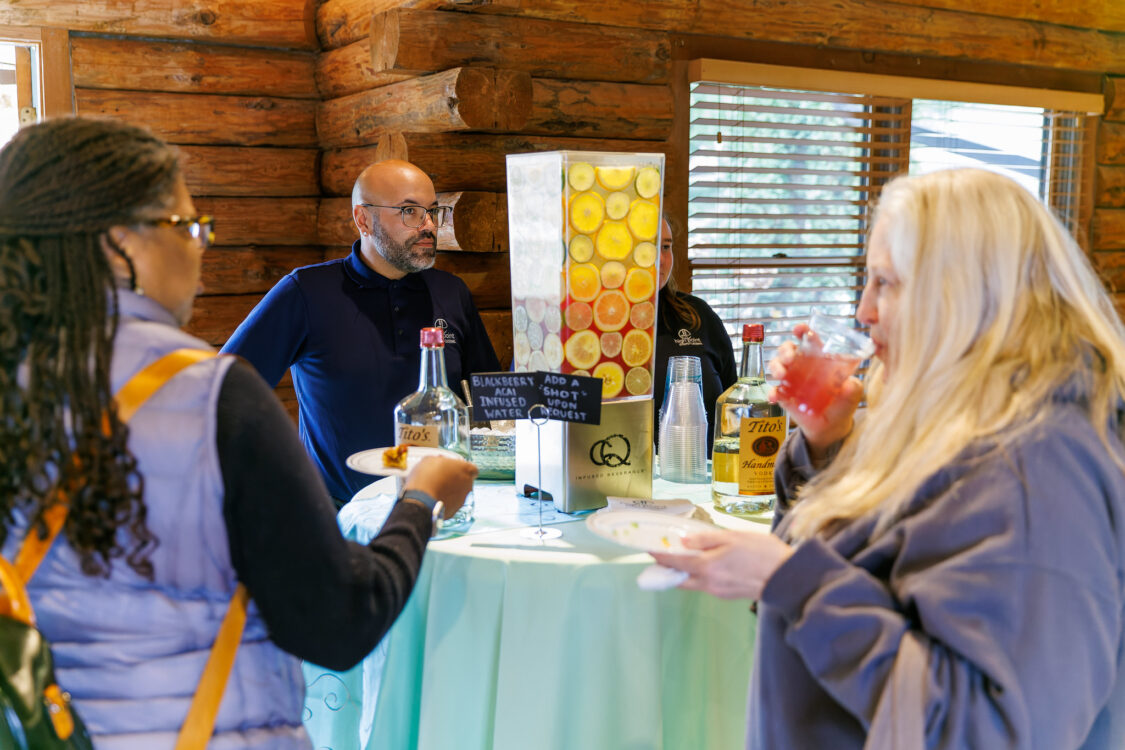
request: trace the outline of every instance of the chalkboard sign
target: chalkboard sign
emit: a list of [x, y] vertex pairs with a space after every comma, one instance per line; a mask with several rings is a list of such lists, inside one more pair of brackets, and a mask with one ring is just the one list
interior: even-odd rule
[[526, 419], [531, 405], [540, 404], [546, 408], [550, 419], [591, 424], [600, 424], [602, 381], [598, 378], [546, 372], [507, 372], [503, 373], [476, 373], [470, 376], [474, 418], [491, 420], [508, 419]]

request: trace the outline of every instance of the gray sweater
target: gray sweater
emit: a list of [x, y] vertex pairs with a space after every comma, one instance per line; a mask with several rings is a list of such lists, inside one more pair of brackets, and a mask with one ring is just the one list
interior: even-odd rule
[[[1125, 669], [1123, 663], [1125, 604], [1125, 481], [1076, 400], [1060, 396], [1042, 426], [1000, 451], [977, 447], [925, 481], [900, 519], [872, 540], [873, 520], [859, 519], [830, 534], [804, 541], [768, 581], [759, 604], [758, 636], [748, 711], [748, 749], [839, 750], [862, 748], [885, 684], [889, 683], [902, 639], [912, 639], [927, 666], [912, 671], [921, 695], [913, 711], [900, 699], [898, 709], [919, 716], [927, 748], [1082, 750], [1125, 749]], [[784, 445], [775, 471], [778, 493], [777, 534], [785, 537], [785, 512], [797, 488], [815, 473], [799, 430]], [[1125, 452], [1115, 438], [1114, 452]]]

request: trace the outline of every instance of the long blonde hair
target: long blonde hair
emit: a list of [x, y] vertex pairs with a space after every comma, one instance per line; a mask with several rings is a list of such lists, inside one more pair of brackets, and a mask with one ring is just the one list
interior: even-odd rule
[[[1055, 390], [1072, 382], [1082, 390], [1091, 423], [1109, 450], [1108, 425], [1125, 393], [1125, 330], [1104, 287], [1077, 243], [1039, 200], [1013, 180], [985, 170], [959, 169], [894, 180], [885, 188], [874, 221], [884, 222], [891, 260], [900, 281], [898, 310], [888, 347], [893, 354], [893, 376], [886, 379], [880, 362], [869, 373], [869, 409], [831, 465], [801, 490], [789, 529], [793, 539], [807, 538], [835, 523], [878, 513], [876, 533], [890, 525], [925, 480], [955, 459], [970, 444], [1003, 448], [1026, 430], [1040, 424]], [[1111, 450], [1114, 460], [1125, 470], [1121, 457]]]

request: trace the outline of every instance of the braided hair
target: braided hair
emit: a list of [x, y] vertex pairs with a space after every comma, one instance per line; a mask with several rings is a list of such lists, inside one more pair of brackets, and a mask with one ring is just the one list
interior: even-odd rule
[[102, 247], [111, 226], [135, 224], [148, 211], [167, 208], [180, 175], [176, 152], [146, 130], [108, 120], [61, 118], [24, 128], [0, 152], [0, 434], [0, 544], [6, 538], [17, 508], [29, 513], [34, 528], [45, 535], [44, 510], [66, 498], [70, 506], [64, 533], [80, 557], [84, 574], [108, 576], [114, 558], [123, 558], [136, 573], [152, 580], [152, 565], [148, 557], [158, 540], [147, 527], [142, 478], [127, 444], [128, 430], [117, 418], [108, 378], [118, 320], [116, 282]]

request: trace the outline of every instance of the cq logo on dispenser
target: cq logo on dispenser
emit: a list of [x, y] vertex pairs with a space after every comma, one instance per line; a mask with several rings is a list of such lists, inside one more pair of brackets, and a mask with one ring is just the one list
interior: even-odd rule
[[631, 445], [627, 438], [621, 434], [614, 434], [593, 443], [590, 450], [590, 460], [594, 465], [614, 468], [629, 464]]

